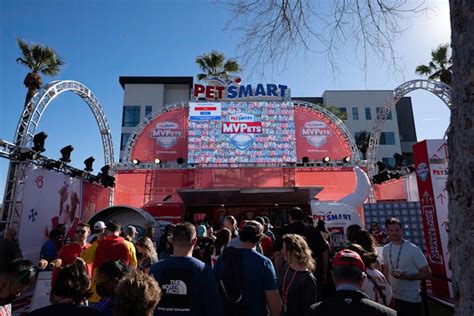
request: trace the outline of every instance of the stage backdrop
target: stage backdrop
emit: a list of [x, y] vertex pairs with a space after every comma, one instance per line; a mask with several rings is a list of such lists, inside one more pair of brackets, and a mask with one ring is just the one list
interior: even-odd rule
[[[19, 241], [25, 257], [34, 260], [38, 259], [41, 246], [48, 238], [49, 231], [54, 228], [60, 223], [66, 225], [66, 235], [70, 238], [74, 237], [76, 225], [81, 221], [83, 221], [86, 214], [91, 214], [107, 206], [108, 206], [108, 194], [109, 190], [99, 186], [87, 183], [83, 188], [81, 179], [73, 179], [68, 176], [46, 169], [29, 166], [26, 171], [25, 183], [22, 201], [22, 215], [19, 232]], [[107, 196], [106, 200], [103, 196]]]

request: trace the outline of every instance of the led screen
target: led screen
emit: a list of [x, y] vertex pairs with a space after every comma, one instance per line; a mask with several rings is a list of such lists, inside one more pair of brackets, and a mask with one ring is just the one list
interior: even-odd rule
[[190, 103], [190, 111], [188, 133], [188, 163], [254, 163], [277, 162], [296, 162], [294, 108], [293, 103], [274, 101], [270, 102], [256, 101], [254, 102], [246, 102]]

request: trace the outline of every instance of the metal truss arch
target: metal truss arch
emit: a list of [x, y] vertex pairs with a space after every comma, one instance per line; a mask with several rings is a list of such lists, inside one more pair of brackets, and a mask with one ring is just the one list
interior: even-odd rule
[[370, 135], [368, 151], [367, 149], [368, 171], [369, 177], [375, 176], [376, 170], [376, 157], [380, 139], [380, 137], [383, 127], [392, 107], [405, 95], [413, 91], [421, 89], [432, 93], [436, 96], [450, 109], [452, 104], [451, 97], [451, 89], [448, 85], [441, 82], [421, 79], [414, 80], [408, 81], [394, 89], [391, 95], [384, 103], [382, 107], [378, 110], [376, 119]]
[[[135, 168], [135, 166], [131, 164], [132, 157], [131, 157], [134, 146], [137, 139], [149, 123], [154, 120], [157, 116], [170, 111], [179, 109], [188, 108], [188, 102], [182, 102], [165, 106], [165, 107], [149, 114], [145, 118], [140, 124], [136, 126], [130, 135], [125, 148], [122, 161], [120, 165], [121, 168]], [[295, 105], [315, 110], [320, 112], [334, 122], [343, 135], [346, 140], [349, 144], [352, 154], [352, 163], [356, 164], [360, 159], [360, 155], [353, 136], [343, 122], [335, 115], [326, 109], [318, 105], [308, 102], [297, 100], [292, 100]]]
[[93, 114], [98, 125], [102, 141], [104, 152], [104, 163], [113, 167], [114, 161], [114, 155], [111, 131], [104, 111], [98, 99], [90, 89], [81, 83], [73, 80], [58, 80], [49, 83], [37, 91], [24, 110], [17, 127], [15, 135], [15, 143], [20, 146], [27, 147], [31, 147], [33, 137], [43, 114], [49, 104], [53, 100], [59, 95], [65, 92], [70, 91], [77, 95], [86, 102]]

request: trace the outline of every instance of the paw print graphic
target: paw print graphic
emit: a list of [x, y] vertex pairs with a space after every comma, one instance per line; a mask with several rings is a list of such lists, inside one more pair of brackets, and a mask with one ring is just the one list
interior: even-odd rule
[[35, 180], [35, 182], [38, 188], [42, 188], [44, 184], [44, 180], [43, 176], [39, 175], [41, 176], [37, 176]]

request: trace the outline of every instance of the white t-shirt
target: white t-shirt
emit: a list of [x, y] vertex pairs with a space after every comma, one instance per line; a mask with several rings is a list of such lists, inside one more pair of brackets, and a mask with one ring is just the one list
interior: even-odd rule
[[396, 299], [398, 299], [410, 302], [421, 302], [420, 289], [420, 280], [405, 280], [394, 278], [391, 274], [392, 270], [397, 270], [409, 275], [417, 273], [422, 268], [428, 266], [428, 263], [422, 251], [414, 244], [406, 240], [401, 245], [397, 245], [390, 243], [383, 248], [383, 252], [384, 264], [388, 266], [389, 270], [389, 280], [393, 290], [393, 294]]
[[[362, 291], [372, 300], [380, 304], [388, 306], [392, 300], [393, 294], [392, 289], [390, 285], [382, 273], [376, 269], [370, 268], [365, 271], [368, 276], [365, 280], [362, 287]], [[373, 282], [377, 284], [379, 288], [385, 296], [385, 303], [381, 296], [379, 291]]]

